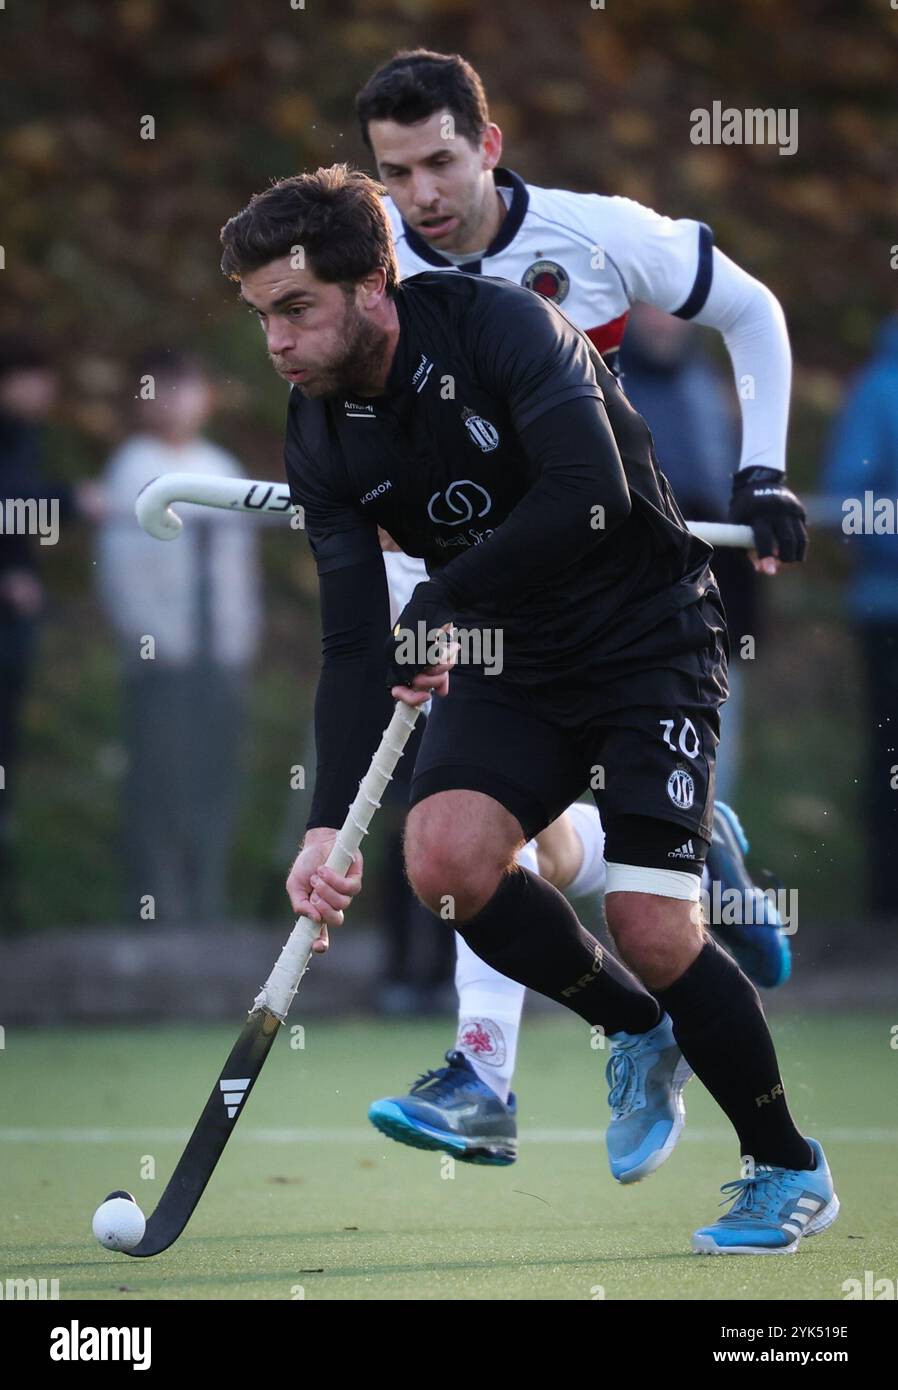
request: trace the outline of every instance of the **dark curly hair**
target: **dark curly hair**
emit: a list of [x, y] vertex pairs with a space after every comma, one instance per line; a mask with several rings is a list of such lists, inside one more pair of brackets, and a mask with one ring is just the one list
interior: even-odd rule
[[382, 199], [385, 189], [364, 172], [339, 164], [280, 180], [253, 197], [245, 208], [226, 223], [221, 232], [223, 273], [233, 280], [302, 248], [307, 268], [320, 280], [350, 286], [382, 266], [386, 273], [387, 292], [393, 295], [400, 281], [392, 233]]

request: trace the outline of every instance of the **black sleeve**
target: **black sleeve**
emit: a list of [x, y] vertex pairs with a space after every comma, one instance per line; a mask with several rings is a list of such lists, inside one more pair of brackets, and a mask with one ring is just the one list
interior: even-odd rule
[[356, 512], [340, 479], [330, 479], [304, 449], [297, 402], [290, 401], [284, 463], [293, 501], [303, 506], [305, 528], [318, 570], [322, 635], [322, 666], [315, 698], [316, 778], [308, 827], [341, 825], [392, 713], [393, 703], [386, 684], [386, 645], [390, 615], [386, 572], [374, 522]]
[[434, 581], [443, 586], [451, 602], [461, 608], [478, 605], [486, 594], [491, 600], [512, 598], [591, 552], [629, 514], [631, 503], [624, 470], [603, 401], [591, 397], [571, 399], [542, 413], [520, 432], [521, 445], [536, 479], [532, 487], [489, 538], [461, 554], [432, 575]]
[[582, 396], [603, 402], [604, 395], [595, 375], [588, 340], [560, 312], [535, 293], [503, 283], [483, 286], [470, 319], [467, 349], [476, 379], [507, 402], [518, 434], [547, 411]]

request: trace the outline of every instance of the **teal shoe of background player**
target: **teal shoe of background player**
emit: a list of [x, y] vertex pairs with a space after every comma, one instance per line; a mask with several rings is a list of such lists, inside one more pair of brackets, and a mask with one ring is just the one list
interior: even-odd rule
[[707, 868], [712, 884], [719, 881], [721, 902], [733, 901], [744, 905], [744, 911], [734, 914], [743, 919], [732, 922], [709, 922], [710, 929], [752, 982], [760, 988], [773, 989], [785, 984], [791, 974], [791, 950], [775, 901], [754, 883], [745, 862], [750, 846], [736, 813], [725, 803], [715, 801], [711, 842], [707, 857]]
[[446, 1056], [447, 1066], [424, 1073], [412, 1086], [408, 1094], [374, 1101], [369, 1109], [368, 1118], [378, 1130], [396, 1141], [418, 1148], [444, 1151], [461, 1161], [484, 1165], [507, 1166], [515, 1161], [517, 1154], [516, 1098], [510, 1093], [507, 1104], [480, 1078], [464, 1053], [450, 1051]]

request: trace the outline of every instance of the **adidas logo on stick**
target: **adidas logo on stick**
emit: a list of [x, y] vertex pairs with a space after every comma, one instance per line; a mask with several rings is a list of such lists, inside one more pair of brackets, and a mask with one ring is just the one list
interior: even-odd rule
[[229, 1118], [236, 1116], [250, 1083], [251, 1077], [231, 1080], [220, 1080], [219, 1085], [223, 1094], [223, 1098]]

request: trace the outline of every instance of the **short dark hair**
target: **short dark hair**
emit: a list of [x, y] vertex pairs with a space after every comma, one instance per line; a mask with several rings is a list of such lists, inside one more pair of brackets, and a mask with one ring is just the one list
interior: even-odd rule
[[246, 207], [222, 227], [221, 238], [224, 250], [220, 268], [233, 281], [277, 259], [291, 255], [298, 245], [304, 250], [305, 264], [319, 280], [350, 286], [382, 266], [386, 272], [387, 293], [394, 294], [400, 279], [391, 227], [383, 202], [384, 187], [363, 172], [338, 164], [281, 180], [252, 198]]
[[387, 119], [406, 125], [422, 121], [438, 111], [446, 109], [455, 117], [456, 132], [477, 145], [489, 120], [487, 100], [482, 81], [473, 66], [458, 54], [443, 54], [424, 49], [402, 50], [372, 75], [356, 97], [356, 110], [365, 143], [370, 150], [369, 121]]

